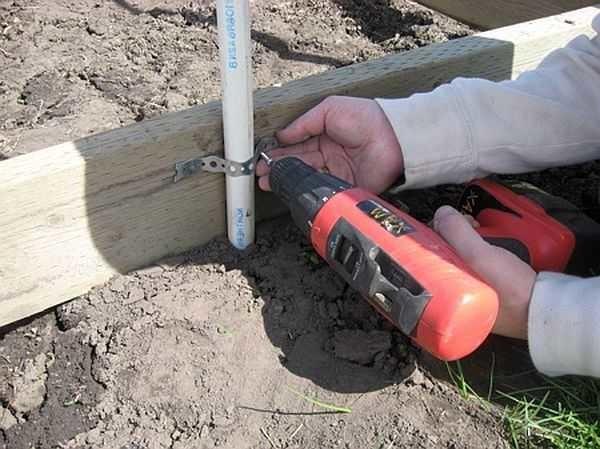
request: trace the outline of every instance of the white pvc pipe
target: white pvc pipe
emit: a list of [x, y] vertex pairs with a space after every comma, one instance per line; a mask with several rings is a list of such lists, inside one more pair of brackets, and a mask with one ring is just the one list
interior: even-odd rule
[[[225, 159], [237, 162], [244, 162], [250, 159], [254, 154], [253, 119], [253, 100], [252, 95], [253, 87], [251, 65], [250, 28], [250, 19], [249, 0], [217, 0], [217, 13], [221, 67], [221, 74]], [[244, 249], [254, 241], [255, 214], [254, 209], [254, 176], [231, 177], [226, 175], [226, 189], [228, 232], [229, 241], [238, 249]]]

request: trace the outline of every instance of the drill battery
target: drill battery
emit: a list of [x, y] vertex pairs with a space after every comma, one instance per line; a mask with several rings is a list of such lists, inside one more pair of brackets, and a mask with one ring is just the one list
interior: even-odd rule
[[459, 202], [458, 209], [465, 214], [471, 215], [479, 224], [477, 231], [490, 243], [504, 248], [515, 254], [538, 271], [548, 271], [559, 272], [586, 277], [600, 274], [600, 225], [567, 200], [550, 194], [531, 184], [519, 181], [501, 181], [489, 179], [481, 179], [468, 184]]

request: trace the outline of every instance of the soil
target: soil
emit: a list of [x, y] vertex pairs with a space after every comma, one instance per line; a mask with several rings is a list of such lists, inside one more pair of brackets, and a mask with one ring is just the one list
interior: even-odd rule
[[[0, 159], [12, 156], [120, 126], [165, 112], [207, 102], [219, 96], [219, 75], [215, 1], [209, 0], [1, 0], [0, 6]], [[468, 28], [407, 1], [399, 0], [302, 0], [275, 2], [254, 0], [252, 4], [253, 62], [257, 87], [269, 86], [378, 56], [468, 34]]]
[[[61, 307], [0, 331], [0, 449], [49, 448], [364, 448], [502, 448], [509, 447], [497, 409], [462, 397], [444, 377], [445, 367], [420, 354], [401, 334], [390, 327], [323, 265], [286, 218], [259, 226], [256, 246], [245, 252], [234, 251], [224, 239], [125, 276], [120, 276]], [[219, 91], [214, 1], [112, 0], [3, 0], [0, 9], [0, 160], [217, 98]], [[406, 0], [302, 0], [279, 2], [252, 2], [255, 79], [259, 88], [387, 54], [469, 34], [471, 29]], [[583, 186], [580, 176], [600, 173], [594, 165], [537, 175], [542, 186], [557, 192], [570, 192], [572, 201], [597, 208], [597, 192]], [[428, 220], [436, 207], [457, 197], [458, 186], [404, 194], [402, 199], [419, 219]], [[310, 402], [310, 398], [351, 409], [351, 413], [339, 413]], [[514, 357], [510, 355], [496, 362], [499, 374]], [[484, 350], [475, 357], [477, 364], [489, 362]]]
[[[255, 247], [243, 253], [232, 250], [226, 239], [218, 239], [204, 247], [126, 276], [118, 276], [100, 288], [4, 335], [0, 345], [0, 370], [6, 381], [0, 395], [8, 423], [3, 433], [5, 448], [171, 448], [360, 447], [452, 447], [461, 448], [506, 447], [498, 414], [460, 397], [453, 387], [436, 379], [419, 365], [418, 354], [402, 335], [385, 324], [363, 300], [350, 291], [328, 267], [320, 263], [295, 228], [286, 218], [260, 226]], [[341, 415], [315, 405], [301, 395], [353, 410]]]

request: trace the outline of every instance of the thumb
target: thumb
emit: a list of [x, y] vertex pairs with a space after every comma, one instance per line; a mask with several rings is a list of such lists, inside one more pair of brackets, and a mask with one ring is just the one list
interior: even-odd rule
[[536, 275], [534, 270], [516, 256], [503, 248], [489, 244], [478, 234], [466, 217], [447, 205], [437, 210], [434, 219], [434, 228], [455, 250], [462, 259], [468, 265], [487, 283], [497, 292], [500, 300], [498, 317], [493, 329], [494, 333], [517, 338], [526, 338], [529, 302]]
[[333, 101], [331, 97], [326, 99], [310, 110], [299, 117], [277, 133], [277, 139], [280, 144], [285, 145], [291, 145], [300, 143], [311, 137], [320, 135], [325, 131], [327, 115]]
[[443, 206], [436, 211], [434, 216], [433, 225], [434, 229], [451, 245], [465, 262], [476, 269], [480, 262], [484, 261], [486, 255], [490, 250], [490, 246], [475, 230], [472, 223], [468, 219], [455, 209], [449, 206]]

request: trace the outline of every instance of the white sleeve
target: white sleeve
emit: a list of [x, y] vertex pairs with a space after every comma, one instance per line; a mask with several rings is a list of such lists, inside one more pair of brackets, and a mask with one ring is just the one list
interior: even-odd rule
[[[564, 48], [554, 51], [534, 70], [525, 73], [515, 80], [500, 82], [459, 78], [426, 94], [417, 94], [405, 99], [377, 99], [393, 127], [402, 148], [405, 166], [405, 183], [401, 188], [418, 188], [445, 183], [459, 183], [494, 173], [506, 174], [533, 171], [554, 166], [567, 165], [600, 158], [600, 37], [579, 36]], [[600, 30], [600, 15], [594, 22], [595, 31]]]
[[[417, 94], [405, 99], [377, 99], [394, 128], [402, 149], [405, 165], [405, 182], [402, 188], [419, 188], [437, 184], [462, 182], [492, 173], [520, 173], [554, 166], [567, 165], [600, 158], [600, 37], [588, 38], [583, 36], [573, 40], [568, 46], [549, 55], [537, 69], [523, 74], [516, 80], [497, 83], [479, 79], [458, 79], [427, 94]], [[536, 280], [529, 311], [528, 335], [531, 357], [540, 371], [553, 376], [569, 374], [600, 377], [600, 277], [585, 279], [554, 273], [541, 273]], [[600, 31], [600, 18], [595, 18], [594, 28]]]
[[540, 273], [535, 283], [529, 310], [528, 335], [530, 354], [537, 369], [550, 376], [569, 375], [580, 375], [600, 377], [600, 277], [585, 279], [554, 273]]

